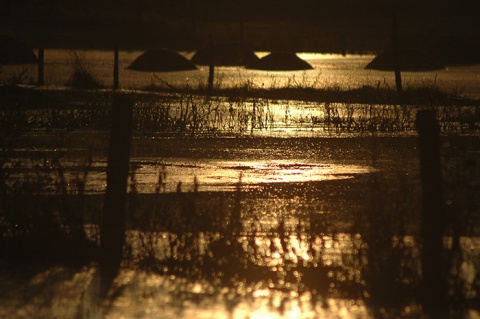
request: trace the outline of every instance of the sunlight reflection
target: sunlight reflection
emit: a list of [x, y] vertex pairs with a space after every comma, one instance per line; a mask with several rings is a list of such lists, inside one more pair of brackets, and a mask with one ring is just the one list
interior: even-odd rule
[[164, 181], [167, 192], [176, 190], [176, 186], [180, 181], [186, 191], [192, 190], [194, 181], [193, 176], [195, 176], [200, 190], [209, 190], [220, 189], [225, 190], [226, 186], [234, 187], [238, 183], [240, 174], [242, 175], [242, 185], [256, 185], [266, 183], [290, 183], [320, 181], [351, 178], [355, 175], [368, 173], [372, 171], [371, 167], [328, 163], [276, 160], [263, 162], [253, 161], [227, 161], [205, 160], [201, 163], [190, 159], [172, 159], [172, 162], [157, 163], [137, 161], [139, 167], [135, 172], [136, 176], [137, 190], [143, 193], [149, 193], [154, 191], [158, 178], [159, 165], [166, 167], [167, 177]]
[[[243, 161], [230, 161], [210, 159], [170, 158], [164, 161], [158, 161], [145, 158], [131, 158], [130, 190], [140, 193], [154, 193], [160, 189], [165, 192], [173, 192], [178, 191], [178, 184], [182, 185], [181, 190], [188, 192], [194, 190], [195, 185], [199, 191], [222, 190], [234, 190], [239, 181], [239, 176], [242, 175], [242, 184], [246, 186], [253, 186], [263, 184], [312, 182], [353, 178], [357, 175], [370, 173], [375, 170], [368, 166], [342, 164], [328, 162], [310, 161], [302, 159], [281, 160]], [[85, 182], [85, 192], [90, 193], [104, 192], [106, 188], [106, 162], [103, 158], [94, 162], [88, 173], [88, 178]], [[80, 162], [75, 160], [64, 160], [62, 165], [68, 190], [75, 192], [79, 178], [84, 172]]]

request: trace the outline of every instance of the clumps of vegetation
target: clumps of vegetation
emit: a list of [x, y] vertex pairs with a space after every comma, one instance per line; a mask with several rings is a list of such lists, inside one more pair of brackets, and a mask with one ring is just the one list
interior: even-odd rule
[[[421, 108], [434, 106], [426, 102], [420, 106], [389, 103], [387, 98], [381, 103], [327, 102], [303, 102], [290, 99], [282, 100], [251, 95], [251, 91], [238, 88], [236, 97], [218, 96], [206, 97], [192, 93], [183, 94], [140, 92], [132, 94], [135, 101], [133, 128], [139, 132], [177, 133], [186, 134], [250, 134], [281, 131], [287, 129], [307, 130], [331, 134], [350, 133], [362, 134], [371, 132], [388, 133], [410, 133], [415, 131], [415, 113]], [[61, 130], [91, 129], [98, 130], [110, 130], [111, 93], [99, 92], [62, 91], [48, 93], [47, 98], [29, 99], [22, 104], [33, 104], [42, 102], [44, 106], [31, 109], [20, 107], [2, 108], [2, 131], [6, 133], [32, 129]], [[453, 101], [442, 105], [435, 106], [442, 132], [476, 133], [480, 128], [480, 105], [461, 106]], [[436, 98], [428, 95], [432, 91], [426, 88], [424, 93], [427, 100]], [[414, 95], [407, 88], [404, 95]], [[9, 100], [0, 100], [0, 104], [9, 103]], [[64, 104], [52, 103], [64, 99]]]
[[[405, 84], [403, 93], [399, 95], [395, 87], [389, 84], [384, 80], [371, 85], [365, 85], [361, 87], [349, 89], [342, 88], [337, 84], [327, 84], [322, 82], [320, 73], [313, 79], [305, 75], [298, 77], [293, 76], [282, 82], [273, 76], [268, 81], [268, 85], [257, 85], [250, 79], [239, 79], [238, 83], [232, 86], [223, 86], [222, 81], [222, 73], [217, 76], [210, 96], [223, 97], [230, 99], [247, 98], [256, 98], [278, 100], [313, 102], [363, 103], [382, 104], [401, 104], [416, 107], [439, 107], [447, 105], [470, 106], [480, 106], [480, 100], [461, 95], [458, 90], [444, 91], [436, 85], [436, 79], [431, 83], [427, 82], [417, 85]], [[158, 93], [191, 94], [199, 96], [205, 96], [207, 84], [199, 79], [197, 84], [188, 83], [172, 85], [156, 76], [151, 85], [141, 88], [145, 91]]]
[[71, 55], [72, 73], [69, 79], [66, 83], [66, 87], [67, 86], [78, 89], [95, 89], [102, 88], [103, 84], [94, 76], [93, 72], [86, 62], [85, 56], [77, 52], [73, 52]]
[[[28, 68], [25, 68], [18, 73], [8, 75], [6, 78], [3, 78], [0, 85], [7, 86], [16, 86], [22, 84], [33, 83], [33, 79], [27, 75], [28, 71]], [[3, 71], [1, 67], [0, 68], [0, 76], [3, 72]]]

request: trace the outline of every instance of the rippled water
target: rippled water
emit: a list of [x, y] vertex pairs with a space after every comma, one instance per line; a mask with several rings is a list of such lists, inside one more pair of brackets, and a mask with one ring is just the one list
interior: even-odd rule
[[[408, 304], [396, 310], [378, 309], [367, 303], [372, 281], [365, 267], [373, 262], [389, 270], [377, 274], [388, 280], [397, 268], [374, 256], [387, 256], [386, 261], [402, 252], [402, 270], [414, 270], [404, 278], [414, 280], [418, 262], [418, 243], [419, 181], [416, 137], [368, 137], [350, 137], [256, 138], [134, 138], [132, 150], [132, 177], [129, 188], [136, 193], [128, 207], [133, 213], [128, 222], [126, 262], [110, 289], [111, 297], [98, 304], [100, 280], [96, 264], [79, 269], [59, 266], [24, 265], [25, 269], [10, 269], [4, 264], [0, 282], [4, 289], [0, 299], [0, 315], [10, 318], [149, 318], [351, 318], [367, 318], [386, 317], [417, 318], [424, 315], [417, 304]], [[105, 149], [75, 148], [72, 156], [60, 142], [57, 149], [44, 147], [54, 136], [42, 137], [37, 134], [36, 149], [15, 149], [12, 154], [25, 160], [24, 165], [40, 172], [44, 169], [48, 176], [56, 176], [59, 166], [50, 160], [58, 155], [71, 191], [76, 190], [75, 178], [82, 175], [88, 155], [93, 156], [87, 186], [86, 208], [101, 211], [102, 195], [105, 189]], [[478, 237], [472, 236], [461, 238], [463, 275], [470, 283], [480, 267]], [[79, 132], [61, 133], [61, 141], [83, 140]], [[107, 137], [100, 134], [92, 137], [96, 145], [106, 145]], [[99, 228], [90, 223], [86, 229], [94, 239]], [[465, 318], [478, 318], [478, 312], [470, 311]], [[369, 248], [376, 249], [377, 254], [369, 254]], [[470, 146], [478, 145], [472, 136]]]
[[[294, 133], [277, 138], [269, 132], [268, 138], [187, 138], [135, 137], [132, 148], [130, 189], [137, 197], [127, 233], [128, 259], [111, 288], [111, 297], [98, 304], [99, 279], [95, 264], [78, 269], [61, 266], [23, 265], [24, 269], [13, 269], [1, 263], [0, 317], [13, 318], [249, 318], [418, 318], [424, 315], [417, 304], [408, 304], [395, 312], [365, 304], [371, 290], [366, 275], [366, 264], [377, 262], [384, 267], [394, 267], [370, 254], [367, 248], [374, 247], [386, 260], [399, 257], [391, 252], [401, 246], [403, 269], [418, 270], [419, 184], [417, 144], [414, 136], [382, 137], [334, 136], [297, 133], [305, 128], [294, 127]], [[91, 155], [92, 160], [86, 185], [88, 208], [100, 212], [106, 181], [106, 136], [94, 133], [61, 132], [32, 137], [34, 148], [14, 148], [12, 157], [24, 160], [23, 167], [14, 167], [13, 172], [19, 176], [31, 169], [36, 172], [29, 178], [58, 178], [59, 164], [51, 159], [58, 157], [69, 191], [75, 192]], [[249, 83], [254, 86], [277, 87], [285, 85], [350, 88], [366, 85], [392, 85], [393, 74], [363, 70], [373, 56], [342, 56], [303, 53], [299, 55], [315, 66], [314, 70], [302, 72], [264, 72], [233, 68], [218, 68], [218, 82], [225, 87]], [[137, 89], [153, 84], [197, 85], [206, 81], [208, 70], [204, 68], [194, 72], [151, 74], [125, 70], [141, 52], [121, 52], [120, 86], [127, 89]], [[479, 66], [450, 68], [437, 72], [405, 73], [404, 80], [410, 84], [437, 84], [450, 90], [459, 89], [469, 95], [480, 95]], [[61, 86], [69, 77], [68, 55], [63, 51], [46, 51], [46, 83]], [[471, 283], [480, 268], [478, 237], [465, 235], [461, 240], [463, 259], [461, 275]], [[84, 52], [105, 85], [111, 82], [113, 52]], [[472, 154], [478, 151], [478, 140], [474, 137], [467, 148]], [[389, 280], [393, 268], [381, 268], [382, 279]], [[95, 238], [98, 229], [95, 224], [88, 224], [89, 235]], [[306, 108], [292, 108], [295, 117], [299, 119]], [[472, 310], [465, 313], [465, 318], [479, 318], [478, 312]], [[234, 229], [229, 228], [238, 212], [242, 215]], [[48, 139], [54, 137], [62, 142], [52, 147]], [[74, 147], [68, 143], [70, 138], [83, 141]], [[53, 183], [46, 193], [53, 192], [58, 185]], [[415, 280], [415, 274], [404, 275], [407, 280]], [[286, 112], [283, 104], [276, 111]], [[30, 75], [35, 79], [35, 70], [30, 70]]]

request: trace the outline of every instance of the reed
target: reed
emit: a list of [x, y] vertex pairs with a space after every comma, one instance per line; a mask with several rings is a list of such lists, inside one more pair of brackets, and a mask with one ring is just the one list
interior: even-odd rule
[[93, 72], [87, 63], [85, 56], [78, 52], [75, 51], [71, 53], [71, 61], [72, 71], [71, 75], [69, 79], [65, 84], [69, 87], [77, 89], [98, 89], [104, 86], [95, 76]]
[[[152, 131], [169, 133], [173, 132], [189, 134], [221, 133], [253, 134], [284, 127], [318, 130], [331, 134], [380, 132], [380, 133], [410, 133], [415, 131], [415, 114], [417, 110], [432, 106], [428, 105], [422, 107], [409, 105], [339, 102], [301, 102], [293, 100], [272, 99], [253, 95], [232, 97], [212, 96], [207, 99], [194, 93], [182, 94], [159, 94], [131, 93], [136, 105], [134, 111], [134, 130], [138, 132]], [[83, 99], [81, 93], [77, 93], [77, 102], [66, 101], [62, 104], [52, 103], [48, 106], [37, 109], [26, 109], [22, 107], [5, 107], [0, 110], [2, 117], [2, 131], [12, 131], [37, 129], [58, 130], [74, 130], [79, 129], [108, 130], [112, 96], [99, 94], [85, 93]], [[453, 132], [468, 133], [477, 132], [480, 128], [480, 105], [461, 106], [450, 103], [436, 106], [439, 122], [443, 132]]]

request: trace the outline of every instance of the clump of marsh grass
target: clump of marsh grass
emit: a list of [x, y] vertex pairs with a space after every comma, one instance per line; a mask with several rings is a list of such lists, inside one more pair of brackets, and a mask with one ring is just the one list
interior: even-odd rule
[[358, 133], [379, 132], [383, 133], [406, 132], [414, 131], [414, 110], [410, 107], [404, 107], [395, 104], [391, 105], [383, 104], [379, 105], [367, 104], [341, 103], [331, 103], [327, 102], [319, 105], [321, 116], [312, 116], [311, 120], [314, 125], [319, 126], [326, 132], [343, 133]]
[[[469, 105], [463, 106], [454, 101], [441, 105], [427, 101], [425, 105], [414, 105], [389, 102], [388, 92], [383, 90], [380, 97], [375, 95], [377, 91], [371, 88], [362, 90], [360, 95], [369, 93], [369, 103], [363, 103], [344, 101], [340, 103], [317, 97], [320, 102], [310, 101], [306, 102], [293, 93], [271, 94], [247, 83], [245, 87], [239, 87], [219, 90], [217, 95], [207, 97], [202, 93], [194, 90], [178, 93], [140, 92], [131, 93], [137, 104], [134, 110], [134, 128], [138, 131], [170, 132], [192, 134], [218, 133], [251, 134], [268, 130], [280, 130], [284, 128], [322, 130], [330, 134], [379, 132], [384, 133], [407, 133], [415, 131], [414, 118], [417, 109], [435, 106], [442, 131], [468, 133], [477, 132], [480, 128], [480, 105]], [[70, 100], [63, 103], [40, 107], [35, 112], [15, 107], [2, 109], [2, 130], [11, 132], [23, 130], [44, 128], [48, 130], [59, 129], [108, 129], [111, 104], [111, 96], [104, 92], [72, 91], [65, 93], [53, 93]], [[291, 92], [303, 92], [292, 85]], [[319, 94], [316, 89], [311, 88], [312, 95]], [[370, 102], [376, 99], [383, 102], [377, 103]], [[285, 100], [278, 97], [284, 96]]]
[[72, 73], [69, 79], [66, 83], [67, 86], [78, 89], [97, 89], [103, 87], [103, 84], [94, 76], [93, 72], [89, 66], [86, 62], [85, 56], [77, 52], [72, 52], [71, 57]]
[[[10, 86], [14, 86], [24, 84], [28, 84], [33, 83], [33, 79], [27, 75], [28, 71], [28, 68], [23, 68], [20, 72], [8, 75], [7, 77], [2, 79], [1, 84], [1, 85]], [[0, 67], [0, 76], [3, 72], [3, 71]]]
[[37, 128], [43, 128], [48, 131], [53, 130], [65, 130], [70, 131], [78, 129], [103, 130], [109, 129], [111, 120], [110, 116], [111, 112], [110, 101], [102, 101], [93, 101], [82, 105], [78, 104], [74, 106], [58, 107], [47, 108], [37, 112], [36, 116], [32, 118], [31, 126]]
[[[373, 85], [366, 85], [356, 88], [346, 88], [337, 83], [330, 84], [322, 82], [322, 77], [320, 72], [313, 79], [304, 73], [299, 76], [295, 75], [281, 81], [274, 75], [270, 75], [261, 85], [255, 84], [252, 79], [245, 79], [240, 76], [236, 83], [232, 85], [230, 80], [227, 86], [224, 82], [224, 74], [217, 75], [211, 95], [232, 98], [258, 98], [276, 100], [293, 100], [317, 102], [342, 103], [390, 104], [402, 104], [414, 106], [428, 107], [448, 105], [448, 104], [479, 105], [478, 101], [461, 96], [457, 91], [445, 92], [436, 84], [436, 79], [418, 84], [411, 84], [407, 83], [401, 97], [396, 93], [396, 88], [386, 81], [379, 81]], [[207, 84], [200, 78], [196, 87], [188, 82], [182, 85], [172, 85], [160, 79], [158, 84], [152, 85], [147, 89], [150, 91], [183, 93], [187, 92], [201, 96], [205, 95]]]

